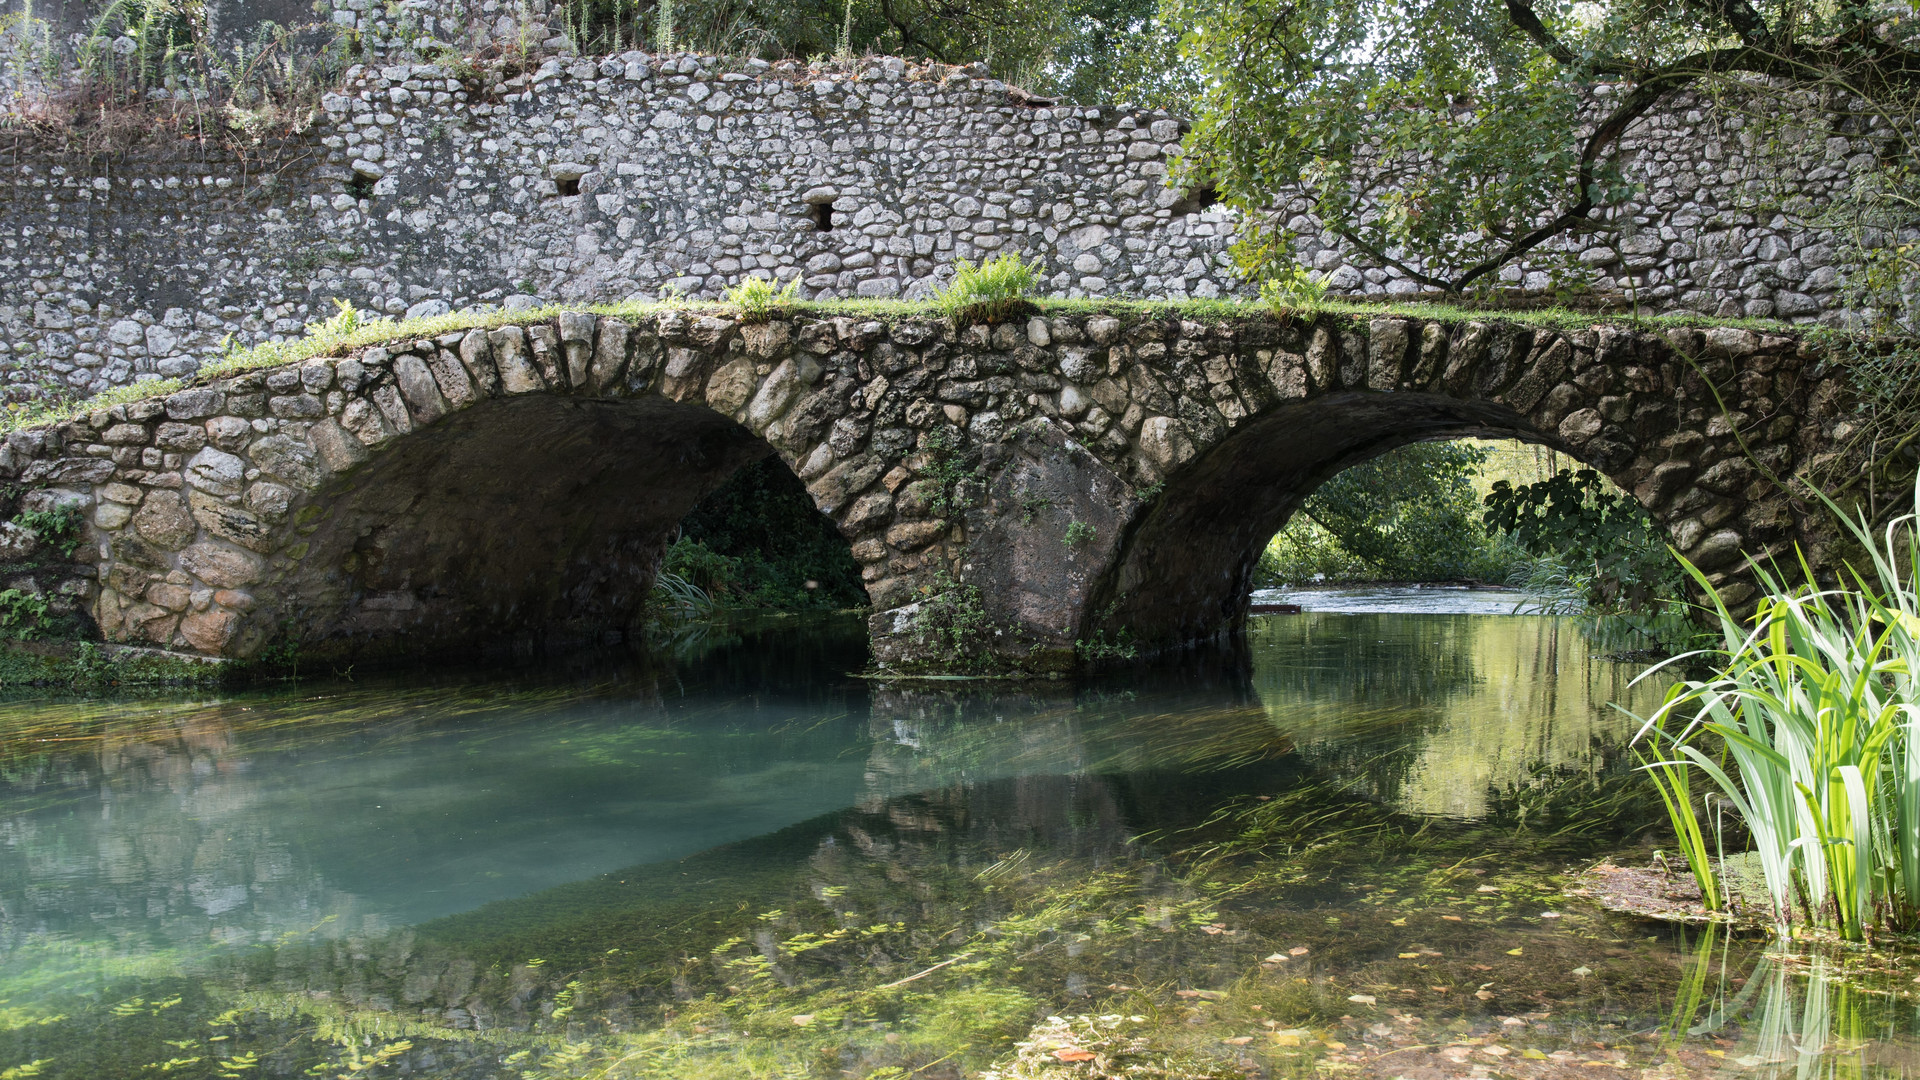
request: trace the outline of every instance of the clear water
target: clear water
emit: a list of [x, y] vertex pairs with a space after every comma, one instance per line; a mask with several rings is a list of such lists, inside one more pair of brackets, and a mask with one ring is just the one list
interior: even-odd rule
[[1562, 873], [1610, 854], [1644, 861], [1660, 810], [1633, 781], [1621, 744], [1632, 723], [1607, 703], [1646, 706], [1658, 688], [1628, 686], [1636, 669], [1592, 658], [1568, 623], [1528, 615], [1310, 613], [1257, 621], [1245, 658], [1211, 656], [1094, 685], [955, 689], [865, 684], [859, 623], [788, 621], [686, 645], [679, 659], [605, 658], [557, 669], [316, 683], [220, 697], [0, 703], [0, 1077], [666, 1077], [1243, 1076], [1342, 1070], [1405, 1077], [1631, 1068], [1913, 1071], [1914, 965], [1904, 954], [1810, 954], [1635, 922], [1562, 895]]
[[1254, 602], [1298, 604], [1305, 612], [1353, 614], [1464, 614], [1513, 615], [1527, 605], [1529, 594], [1517, 589], [1450, 585], [1410, 586], [1374, 585], [1255, 590]]

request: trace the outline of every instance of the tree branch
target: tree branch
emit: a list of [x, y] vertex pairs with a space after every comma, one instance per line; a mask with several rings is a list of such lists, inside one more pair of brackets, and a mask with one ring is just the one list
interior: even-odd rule
[[899, 34], [902, 44], [919, 48], [931, 59], [943, 63], [950, 62], [942, 50], [915, 35], [910, 28], [907, 22], [896, 13], [892, 0], [881, 0], [881, 10], [883, 19]]
[[[1526, 0], [1506, 0], [1506, 7], [1510, 20], [1540, 48], [1563, 66], [1571, 68], [1581, 66], [1580, 60], [1572, 50], [1551, 33]], [[1634, 72], [1633, 66], [1614, 60], [1596, 58], [1585, 63], [1586, 69], [1597, 74], [1627, 75]]]
[[[1596, 204], [1593, 186], [1601, 159], [1616, 146], [1629, 127], [1663, 99], [1702, 78], [1719, 74], [1747, 73], [1805, 82], [1813, 74], [1850, 66], [1846, 52], [1834, 47], [1777, 52], [1762, 48], [1744, 47], [1704, 51], [1675, 61], [1640, 78], [1632, 92], [1591, 132], [1583, 148], [1575, 177], [1576, 200], [1552, 220], [1519, 237], [1495, 254], [1443, 285], [1455, 292], [1589, 218]], [[1920, 85], [1920, 57], [1896, 48], [1881, 51], [1887, 63], [1870, 66], [1871, 82], [1880, 88], [1896, 87], [1909, 92]], [[1865, 95], [1869, 88], [1858, 79], [1847, 79], [1842, 83]]]
[[1709, 0], [1709, 10], [1728, 24], [1740, 38], [1746, 47], [1758, 49], [1770, 49], [1773, 45], [1773, 36], [1763, 16], [1746, 0]]

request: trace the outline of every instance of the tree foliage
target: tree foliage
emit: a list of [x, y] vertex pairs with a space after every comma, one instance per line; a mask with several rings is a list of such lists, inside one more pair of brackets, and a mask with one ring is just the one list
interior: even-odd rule
[[[1912, 176], [1911, 124], [1920, 57], [1913, 49], [1920, 20], [1884, 6], [1855, 3], [1804, 4], [1793, 0], [1705, 0], [1681, 5], [1655, 0], [1171, 0], [1190, 32], [1186, 44], [1206, 87], [1187, 168], [1256, 213], [1301, 194], [1321, 223], [1349, 245], [1427, 285], [1453, 291], [1488, 283], [1501, 268], [1559, 236], [1602, 227], [1603, 210], [1630, 195], [1620, 159], [1621, 138], [1655, 107], [1690, 89], [1741, 94], [1749, 111], [1800, 114], [1843, 135], [1872, 130], [1884, 142], [1880, 165], [1888, 177]], [[1244, 261], [1257, 268], [1290, 262], [1293, 238], [1285, 220], [1268, 220], [1243, 246]], [[1912, 221], [1914, 204], [1867, 192]]]
[[1658, 600], [1681, 596], [1679, 566], [1668, 552], [1655, 524], [1635, 503], [1609, 486], [1593, 469], [1561, 470], [1547, 479], [1516, 487], [1503, 480], [1495, 482], [1485, 501], [1484, 523], [1488, 529], [1505, 535], [1529, 555], [1554, 560], [1569, 572], [1569, 581], [1584, 593], [1586, 604], [1597, 611], [1640, 611], [1652, 608]]
[[1493, 569], [1484, 535], [1476, 522], [1477, 497], [1472, 481], [1488, 452], [1467, 442], [1414, 443], [1345, 470], [1319, 487], [1297, 513], [1336, 539], [1341, 549], [1366, 567], [1375, 578], [1390, 580], [1445, 580], [1483, 577]]
[[660, 41], [663, 18], [678, 46], [709, 52], [756, 55], [771, 60], [883, 54], [955, 64], [986, 62], [993, 73], [1034, 93], [1084, 102], [1171, 100], [1169, 75], [1180, 68], [1176, 55], [1179, 34], [1159, 16], [1159, 0], [902, 0], [679, 0], [568, 0], [561, 10], [579, 47], [604, 52], [621, 43]]
[[802, 483], [780, 461], [771, 457], [744, 468], [699, 503], [681, 522], [681, 536], [667, 551], [662, 567], [705, 593], [715, 604], [722, 607], [833, 610], [866, 605], [867, 600], [858, 565], [834, 524], [816, 508]]

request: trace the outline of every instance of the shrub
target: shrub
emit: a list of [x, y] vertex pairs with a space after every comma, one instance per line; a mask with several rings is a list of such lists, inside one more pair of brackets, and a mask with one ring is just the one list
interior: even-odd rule
[[[1850, 587], [1786, 587], [1778, 575], [1756, 565], [1765, 595], [1751, 621], [1736, 620], [1698, 569], [1686, 567], [1717, 608], [1719, 647], [1696, 654], [1722, 658], [1710, 678], [1676, 682], [1660, 709], [1645, 720], [1639, 738], [1651, 738], [1667, 759], [1651, 763], [1688, 861], [1708, 897], [1717, 891], [1685, 772], [1696, 767], [1720, 790], [1745, 824], [1762, 867], [1776, 928], [1784, 935], [1797, 917], [1858, 941], [1875, 921], [1902, 931], [1920, 925], [1920, 594], [1920, 516], [1911, 513], [1895, 520], [1877, 543], [1864, 518], [1841, 518], [1872, 559], [1866, 574], [1849, 566]], [[1724, 756], [1700, 749], [1700, 734], [1710, 733], [1724, 744]], [[1803, 560], [1805, 581], [1815, 580]]]
[[1017, 253], [1008, 253], [976, 265], [964, 259], [957, 262], [954, 280], [933, 296], [932, 301], [937, 310], [952, 318], [993, 321], [1015, 313], [1027, 306], [1027, 299], [1036, 285], [1038, 276], [1035, 268], [1025, 263]]
[[48, 604], [43, 596], [17, 589], [10, 588], [0, 592], [0, 638], [15, 640], [31, 640], [45, 633], [49, 620]]
[[745, 321], [765, 321], [775, 310], [790, 305], [796, 298], [800, 280], [797, 276], [777, 291], [769, 279], [750, 277], [724, 292], [725, 301], [738, 307]]
[[1302, 266], [1294, 265], [1284, 273], [1262, 282], [1259, 295], [1261, 303], [1277, 313], [1312, 307], [1325, 299], [1329, 287], [1324, 280], [1316, 278]]

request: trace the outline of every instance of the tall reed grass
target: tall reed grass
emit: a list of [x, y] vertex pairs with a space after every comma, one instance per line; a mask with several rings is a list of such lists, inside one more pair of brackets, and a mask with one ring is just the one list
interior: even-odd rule
[[[1719, 893], [1688, 785], [1688, 770], [1697, 769], [1731, 802], [1752, 840], [1765, 877], [1772, 922], [1783, 935], [1797, 922], [1830, 928], [1854, 941], [1875, 927], [1903, 930], [1920, 925], [1920, 597], [1920, 513], [1896, 518], [1876, 537], [1867, 521], [1831, 507], [1868, 556], [1866, 568], [1848, 564], [1839, 587], [1788, 586], [1775, 568], [1753, 565], [1765, 594], [1752, 618], [1742, 621], [1716, 598], [1719, 647], [1678, 657], [1668, 663], [1714, 657], [1719, 669], [1706, 679], [1679, 681], [1639, 732], [1666, 754], [1649, 765], [1664, 794], [1688, 859], [1709, 898]], [[1697, 568], [1685, 567], [1711, 597], [1712, 588]], [[1803, 558], [1797, 566], [1805, 582], [1816, 580]], [[1722, 750], [1713, 754], [1701, 736], [1716, 736]]]

